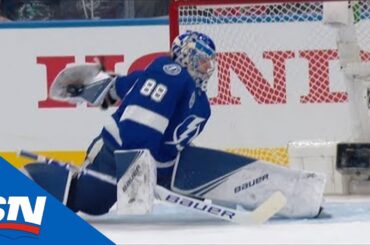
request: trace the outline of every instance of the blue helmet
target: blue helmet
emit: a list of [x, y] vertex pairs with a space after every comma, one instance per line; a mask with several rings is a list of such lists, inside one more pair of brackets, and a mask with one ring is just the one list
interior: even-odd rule
[[198, 32], [192, 31], [188, 31], [176, 37], [172, 44], [171, 53], [173, 60], [179, 64], [183, 67], [187, 68], [189, 73], [196, 82], [196, 86], [200, 88], [201, 90], [206, 91], [207, 87], [207, 82], [213, 73], [215, 69], [216, 57], [216, 50], [214, 42], [206, 35]]

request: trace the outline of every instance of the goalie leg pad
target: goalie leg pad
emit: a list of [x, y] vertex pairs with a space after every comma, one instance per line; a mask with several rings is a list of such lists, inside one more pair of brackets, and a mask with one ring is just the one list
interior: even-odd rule
[[88, 214], [93, 215], [101, 215], [109, 212], [110, 209], [116, 201], [116, 186], [94, 177], [89, 175], [82, 175], [78, 177], [73, 179], [71, 186], [70, 193], [68, 201], [67, 206], [75, 212], [81, 211]]
[[239, 204], [249, 209], [253, 209], [257, 207], [275, 192], [280, 191], [287, 199], [287, 204], [279, 213], [281, 216], [293, 218], [305, 218], [314, 217], [319, 213], [323, 198], [323, 194], [325, 185], [325, 177], [320, 174], [295, 170], [275, 165], [251, 158], [220, 151], [197, 147], [187, 147], [182, 153], [179, 161], [175, 166], [171, 184], [171, 189], [176, 192], [185, 195], [213, 200], [234, 205]]
[[70, 186], [72, 178], [72, 172], [68, 170], [65, 166], [50, 165], [43, 163], [31, 163], [24, 166], [21, 170], [25, 175], [29, 177], [43, 188], [46, 190], [60, 201], [65, 204], [67, 203]]
[[154, 188], [156, 184], [156, 166], [153, 158], [148, 150], [125, 150], [115, 151], [115, 155], [117, 168], [117, 212], [120, 214], [142, 214], [151, 213], [154, 201]]
[[[81, 211], [88, 214], [95, 215], [99, 215], [107, 213], [116, 201], [116, 185], [94, 177], [90, 175], [81, 175], [76, 177], [72, 182], [69, 200], [67, 206], [76, 212]], [[83, 168], [91, 170], [114, 177], [116, 171], [115, 160], [113, 155], [106, 145], [100, 146], [102, 147], [97, 146], [98, 150], [95, 155], [95, 150], [91, 150], [97, 145], [99, 145], [99, 139], [96, 139], [95, 143], [91, 147], [88, 152], [87, 161]]]

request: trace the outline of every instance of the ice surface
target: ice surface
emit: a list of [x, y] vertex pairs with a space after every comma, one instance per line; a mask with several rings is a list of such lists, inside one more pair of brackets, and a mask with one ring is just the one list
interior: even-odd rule
[[187, 210], [162, 203], [156, 205], [152, 214], [145, 216], [118, 216], [111, 214], [100, 217], [83, 217], [90, 223], [110, 239], [117, 244], [370, 244], [370, 197], [328, 197], [324, 206], [327, 213], [332, 214], [331, 218], [292, 220], [276, 218], [261, 226], [243, 226], [196, 213]]

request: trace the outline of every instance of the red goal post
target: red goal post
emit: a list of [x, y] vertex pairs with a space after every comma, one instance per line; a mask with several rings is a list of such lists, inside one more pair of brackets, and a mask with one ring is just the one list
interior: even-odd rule
[[[200, 144], [228, 150], [285, 165], [289, 163], [288, 146], [289, 142], [317, 140], [330, 141], [347, 141], [353, 133], [349, 122], [348, 93], [340, 71], [336, 41], [336, 29], [323, 24], [323, 3], [335, 1], [247, 0], [172, 0], [170, 7], [170, 42], [180, 33], [188, 29], [206, 33], [215, 41], [217, 49], [217, 70], [215, 75], [211, 78], [209, 92], [211, 99], [213, 115]], [[360, 20], [356, 25], [359, 44], [361, 48], [361, 58], [365, 61], [370, 61], [370, 1], [353, 2], [356, 6], [355, 16]]]

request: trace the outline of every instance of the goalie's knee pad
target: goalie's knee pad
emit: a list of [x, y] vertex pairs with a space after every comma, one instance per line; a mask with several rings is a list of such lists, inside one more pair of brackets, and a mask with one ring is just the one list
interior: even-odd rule
[[72, 178], [72, 173], [66, 167], [62, 166], [54, 165], [50, 165], [43, 163], [32, 163], [24, 166], [24, 167], [21, 171], [39, 185], [63, 203], [66, 204], [67, 202], [69, 190]]

